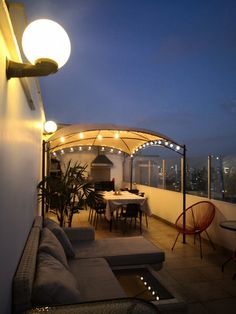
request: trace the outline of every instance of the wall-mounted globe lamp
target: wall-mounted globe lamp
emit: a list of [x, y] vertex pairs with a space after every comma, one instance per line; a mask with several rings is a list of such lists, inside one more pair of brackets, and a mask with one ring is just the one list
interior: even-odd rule
[[9, 60], [7, 60], [7, 70], [6, 68], [7, 79], [14, 77], [24, 77], [45, 76], [54, 73], [66, 63], [70, 55], [71, 47], [70, 40], [64, 29], [56, 22], [46, 19], [39, 19], [29, 24], [24, 31], [22, 38], [22, 47], [25, 55], [31, 64], [20, 63]]
[[52, 133], [54, 133], [57, 129], [57, 124], [53, 121], [47, 121], [44, 125], [44, 131], [49, 134]]

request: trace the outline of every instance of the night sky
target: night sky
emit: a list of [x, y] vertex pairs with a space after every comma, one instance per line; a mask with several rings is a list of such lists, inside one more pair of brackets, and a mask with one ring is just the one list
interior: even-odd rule
[[162, 133], [187, 146], [189, 155], [227, 154], [236, 153], [236, 0], [222, 0], [76, 0], [24, 0], [19, 2], [25, 3], [29, 22], [39, 18], [50, 18], [62, 25], [70, 36], [72, 47], [71, 56], [67, 64], [56, 74], [40, 79], [40, 83], [47, 121], [52, 120], [61, 123], [113, 123], [148, 129]]

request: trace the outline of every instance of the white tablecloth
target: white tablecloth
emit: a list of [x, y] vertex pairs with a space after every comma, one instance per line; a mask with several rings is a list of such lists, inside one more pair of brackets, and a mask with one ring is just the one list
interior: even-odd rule
[[149, 216], [153, 215], [148, 205], [147, 200], [146, 198], [135, 194], [133, 194], [127, 191], [121, 191], [121, 195], [115, 195], [113, 191], [109, 191], [111, 192], [104, 192], [103, 196], [106, 201], [106, 217], [110, 222], [112, 215], [113, 211], [117, 209], [117, 207], [130, 203], [135, 203], [140, 204], [140, 208], [143, 212]]

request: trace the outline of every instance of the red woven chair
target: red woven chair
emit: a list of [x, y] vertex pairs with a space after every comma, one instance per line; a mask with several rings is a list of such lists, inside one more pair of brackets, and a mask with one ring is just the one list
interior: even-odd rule
[[201, 232], [205, 231], [210, 242], [213, 248], [215, 249], [214, 245], [209, 236], [206, 230], [209, 226], [213, 220], [215, 215], [215, 205], [208, 201], [202, 201], [194, 204], [187, 208], [185, 212], [186, 218], [186, 223], [184, 229], [183, 222], [183, 213], [178, 217], [175, 223], [176, 228], [178, 232], [177, 236], [173, 245], [171, 250], [173, 250], [180, 234], [194, 235], [194, 245], [196, 236], [200, 237], [199, 238], [200, 248], [200, 255], [202, 259]]

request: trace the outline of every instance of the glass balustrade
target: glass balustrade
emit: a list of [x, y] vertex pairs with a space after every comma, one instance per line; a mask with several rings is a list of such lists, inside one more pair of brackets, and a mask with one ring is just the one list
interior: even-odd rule
[[[190, 158], [190, 157], [186, 159], [186, 191], [190, 194], [224, 201], [234, 203], [236, 203], [236, 155], [220, 156], [215, 156], [209, 156]], [[181, 158], [163, 158], [159, 156], [136, 156], [133, 159], [132, 182], [143, 185], [170, 190], [178, 192], [181, 192]], [[124, 181], [129, 182], [130, 178], [130, 171], [131, 163], [130, 158], [126, 158], [124, 162]]]

